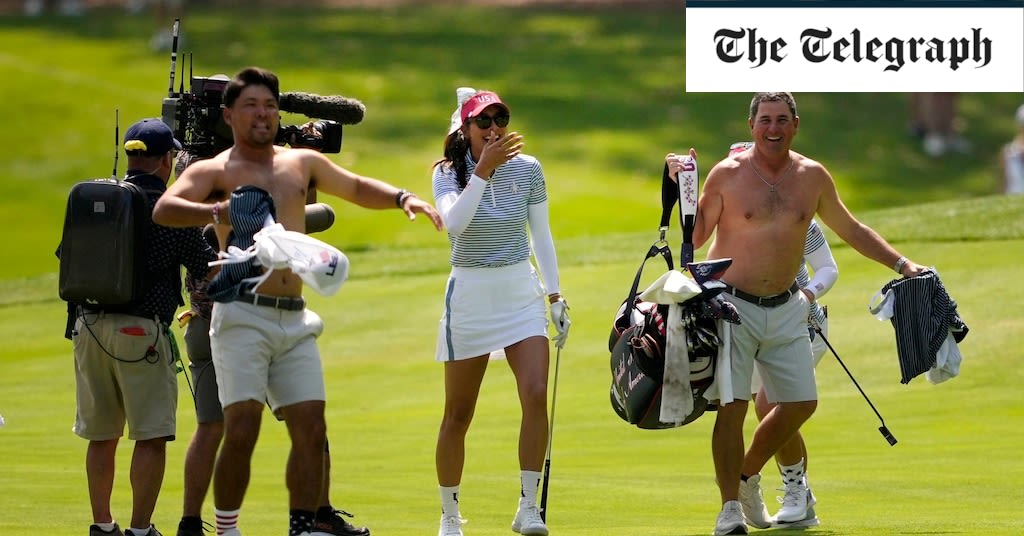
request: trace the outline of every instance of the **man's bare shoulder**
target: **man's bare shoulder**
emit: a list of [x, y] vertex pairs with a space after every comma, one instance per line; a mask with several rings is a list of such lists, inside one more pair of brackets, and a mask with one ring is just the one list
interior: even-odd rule
[[798, 171], [808, 174], [813, 174], [828, 175], [828, 172], [824, 165], [817, 161], [800, 153], [791, 150], [790, 153], [794, 161], [794, 164]]

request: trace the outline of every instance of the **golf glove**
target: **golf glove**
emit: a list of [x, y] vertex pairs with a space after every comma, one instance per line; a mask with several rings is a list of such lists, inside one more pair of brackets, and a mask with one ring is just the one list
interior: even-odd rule
[[559, 298], [558, 300], [550, 304], [551, 317], [556, 329], [557, 334], [552, 339], [555, 343], [556, 347], [560, 349], [563, 348], [567, 340], [571, 321], [569, 315], [569, 306], [564, 298]]

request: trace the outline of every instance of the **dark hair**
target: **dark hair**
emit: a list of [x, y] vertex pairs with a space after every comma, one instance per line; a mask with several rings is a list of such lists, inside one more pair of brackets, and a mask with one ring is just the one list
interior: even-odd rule
[[797, 117], [797, 110], [794, 97], [791, 93], [785, 92], [770, 92], [766, 93], [755, 93], [750, 103], [749, 119], [755, 119], [759, 105], [764, 102], [784, 102], [788, 106], [793, 118]]
[[469, 147], [469, 143], [464, 134], [462, 127], [447, 136], [444, 143], [443, 158], [436, 161], [433, 165], [434, 168], [440, 165], [444, 168], [454, 169], [456, 174], [456, 181], [460, 189], [464, 189], [468, 182], [468, 163], [466, 157]]
[[280, 96], [279, 83], [278, 77], [272, 72], [266, 69], [258, 67], [248, 67], [239, 72], [225, 87], [223, 95], [223, 100], [225, 107], [231, 108], [242, 91], [249, 86], [265, 86], [273, 94], [275, 101], [279, 101]]

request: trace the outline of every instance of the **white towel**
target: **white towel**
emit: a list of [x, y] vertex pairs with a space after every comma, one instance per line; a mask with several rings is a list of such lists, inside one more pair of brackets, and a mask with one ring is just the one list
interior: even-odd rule
[[659, 420], [665, 423], [681, 423], [693, 412], [694, 404], [690, 380], [689, 357], [686, 344], [685, 329], [681, 320], [682, 308], [679, 304], [701, 293], [700, 285], [687, 275], [679, 271], [671, 270], [664, 274], [639, 295], [640, 300], [669, 305], [666, 332], [666, 344], [661, 406]]
[[704, 398], [713, 402], [717, 400], [719, 406], [723, 406], [734, 401], [731, 378], [732, 374], [731, 367], [731, 334], [732, 324], [723, 320], [718, 320], [718, 332], [721, 343], [719, 347], [715, 372], [715, 378], [704, 394]]
[[941, 383], [959, 375], [960, 366], [962, 361], [962, 357], [952, 331], [948, 330], [947, 336], [937, 352], [936, 357], [936, 364], [924, 374], [930, 383], [935, 384]]

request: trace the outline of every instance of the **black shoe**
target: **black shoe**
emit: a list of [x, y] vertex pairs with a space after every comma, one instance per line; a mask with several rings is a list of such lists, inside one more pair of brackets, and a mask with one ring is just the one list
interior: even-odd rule
[[318, 515], [315, 520], [313, 526], [313, 530], [317, 532], [321, 532], [338, 536], [370, 536], [370, 529], [363, 527], [355, 527], [341, 516], [354, 517], [353, 515], [343, 510], [332, 509], [328, 515]]
[[95, 524], [91, 525], [89, 531], [89, 536], [124, 536], [124, 534], [118, 525], [115, 522], [115, 525], [111, 531], [105, 531], [101, 530], [99, 526]]
[[176, 536], [204, 536], [204, 530], [207, 532], [215, 532], [213, 525], [197, 517], [183, 517], [179, 523]]

